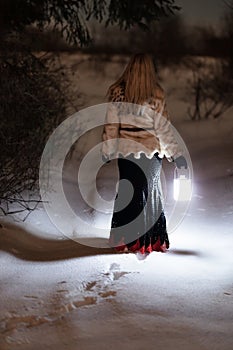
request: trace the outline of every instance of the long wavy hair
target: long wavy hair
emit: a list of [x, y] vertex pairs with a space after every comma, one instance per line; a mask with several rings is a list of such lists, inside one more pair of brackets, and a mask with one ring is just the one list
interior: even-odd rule
[[124, 85], [124, 101], [137, 104], [141, 104], [146, 101], [152, 98], [163, 98], [164, 92], [162, 88], [159, 84], [157, 80], [154, 64], [152, 58], [149, 54], [139, 53], [133, 55], [130, 60], [123, 73], [116, 82], [111, 85], [108, 90], [107, 93], [108, 100], [111, 101], [115, 91], [120, 87]]

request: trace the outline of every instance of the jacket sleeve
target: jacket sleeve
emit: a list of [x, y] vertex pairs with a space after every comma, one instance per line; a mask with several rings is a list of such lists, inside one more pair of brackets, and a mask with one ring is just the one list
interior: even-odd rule
[[154, 127], [157, 138], [158, 137], [160, 144], [161, 154], [160, 154], [163, 158], [164, 154], [168, 161], [173, 161], [178, 157], [183, 154], [183, 153], [175, 137], [172, 126], [170, 120], [169, 114], [167, 110], [166, 103], [165, 99], [162, 99], [158, 104], [158, 106], [155, 111], [154, 116]]
[[117, 108], [117, 104], [113, 102], [112, 102], [108, 104], [105, 120], [105, 123], [103, 131], [102, 138], [103, 141], [107, 141], [102, 144], [102, 154], [109, 159], [116, 153], [118, 144], [119, 128], [119, 118]]

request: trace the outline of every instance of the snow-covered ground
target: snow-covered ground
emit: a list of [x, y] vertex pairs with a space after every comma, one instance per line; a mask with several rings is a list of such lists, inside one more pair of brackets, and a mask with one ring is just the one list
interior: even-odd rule
[[[0, 349], [69, 349], [73, 350], [108, 349], [138, 349], [206, 350], [211, 349], [232, 350], [233, 338], [232, 328], [233, 320], [232, 282], [233, 244], [233, 126], [232, 109], [219, 120], [195, 122], [188, 121], [185, 115], [186, 105], [180, 98], [184, 93], [185, 72], [176, 72], [165, 70], [161, 73], [165, 79], [163, 85], [173, 93], [168, 98], [168, 105], [176, 128], [183, 138], [190, 152], [194, 171], [194, 187], [193, 196], [189, 209], [180, 225], [170, 236], [171, 247], [166, 254], [153, 252], [145, 260], [133, 254], [115, 254], [111, 249], [90, 247], [70, 240], [60, 233], [49, 220], [42, 207], [30, 214], [25, 223], [21, 223], [14, 218], [1, 218], [0, 241]], [[81, 82], [79, 88], [90, 97], [86, 106], [101, 102], [106, 89], [115, 75], [106, 74], [100, 81], [103, 72], [91, 70], [84, 64], [83, 68], [76, 72]], [[92, 219], [93, 223], [101, 221], [109, 226], [110, 215], [101, 215], [95, 212]], [[70, 56], [70, 68], [74, 67], [75, 56]], [[77, 208], [84, 210], [82, 204], [77, 201]], [[103, 174], [103, 187], [108, 176]], [[170, 167], [164, 159], [164, 167]]]

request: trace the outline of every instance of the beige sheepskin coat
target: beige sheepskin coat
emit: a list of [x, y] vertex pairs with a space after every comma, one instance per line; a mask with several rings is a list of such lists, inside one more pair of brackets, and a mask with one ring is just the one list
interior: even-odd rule
[[144, 102], [141, 106], [124, 102], [124, 91], [120, 88], [116, 90], [107, 109], [104, 128], [102, 138], [104, 142], [102, 146], [102, 154], [109, 159], [121, 156], [127, 156], [133, 153], [135, 158], [140, 158], [140, 154], [144, 152], [149, 159], [157, 152], [160, 158], [166, 157], [168, 161], [172, 161], [183, 153], [182, 152], [176, 140], [169, 118], [164, 97], [158, 98], [154, 98]]

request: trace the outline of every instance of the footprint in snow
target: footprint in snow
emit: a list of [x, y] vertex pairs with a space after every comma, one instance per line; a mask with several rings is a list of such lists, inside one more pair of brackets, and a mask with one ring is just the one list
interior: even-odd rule
[[109, 277], [111, 281], [119, 280], [119, 279], [125, 275], [130, 273], [131, 272], [121, 271], [120, 270], [120, 265], [116, 263], [113, 263], [110, 265], [109, 272], [106, 272], [104, 275]]

